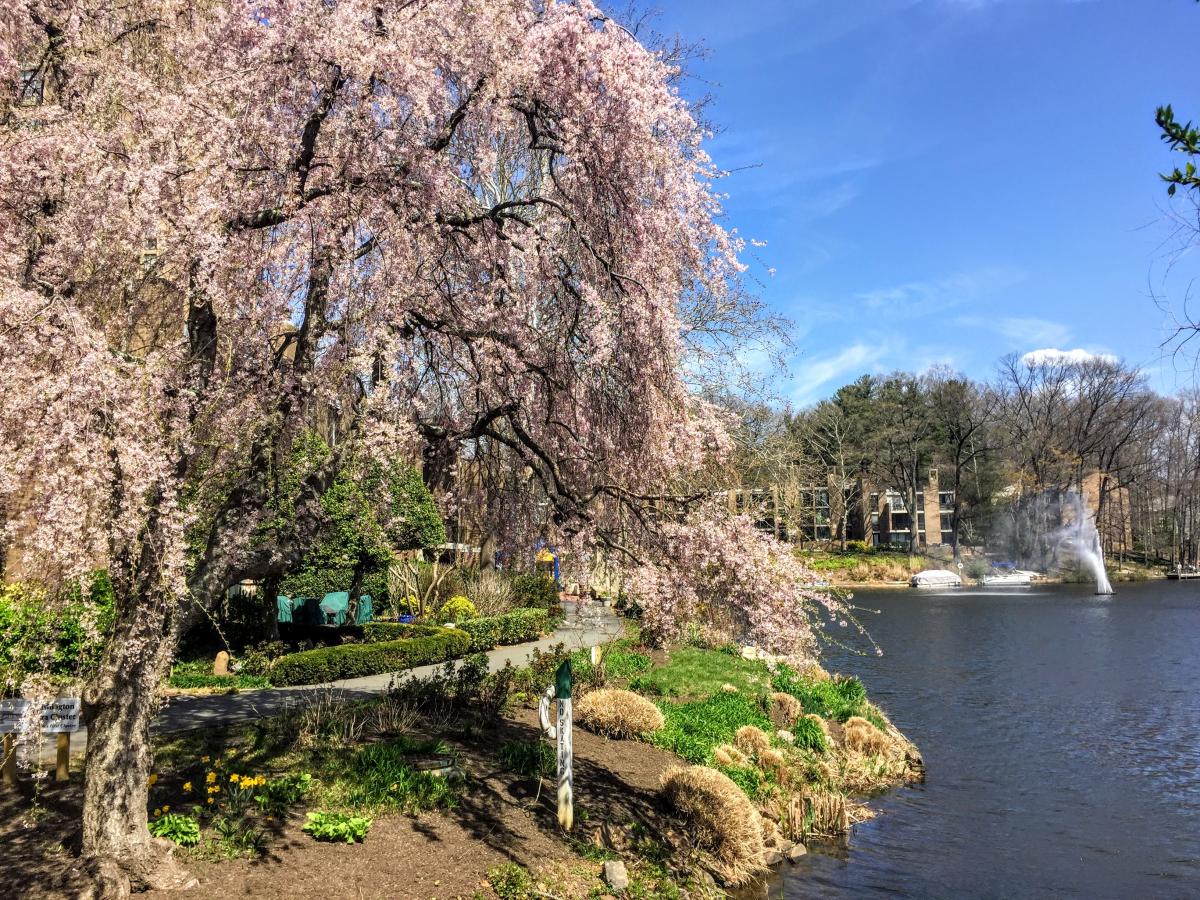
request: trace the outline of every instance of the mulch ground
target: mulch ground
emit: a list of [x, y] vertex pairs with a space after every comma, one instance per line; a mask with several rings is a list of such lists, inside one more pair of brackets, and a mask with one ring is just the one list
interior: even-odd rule
[[[445, 900], [493, 895], [487, 885], [488, 870], [509, 861], [536, 870], [560, 861], [585, 874], [601, 867], [576, 855], [557, 823], [554, 786], [546, 780], [538, 798], [535, 783], [500, 770], [493, 754], [505, 741], [534, 739], [539, 733], [535, 712], [523, 709], [495, 727], [453, 741], [472, 780], [459, 808], [448, 812], [427, 813], [415, 818], [398, 815], [378, 817], [362, 845], [318, 843], [300, 831], [303, 815], [295, 816], [274, 835], [264, 856], [256, 860], [186, 861], [189, 869], [201, 883], [181, 896], [200, 898], [270, 897], [281, 898], [396, 898], [400, 900]], [[79, 842], [80, 777], [65, 785], [51, 784], [42, 792], [40, 813], [30, 816], [28, 793], [0, 792], [0, 828], [0, 894], [6, 897], [57, 898], [79, 896], [84, 884], [73, 871], [73, 857]], [[680, 761], [671, 754], [640, 742], [607, 740], [575, 728], [575, 838], [590, 842], [599, 827], [643, 823], [653, 835], [662, 831], [662, 814], [656, 802], [660, 774]], [[178, 897], [178, 893], [150, 892], [146, 898]]]

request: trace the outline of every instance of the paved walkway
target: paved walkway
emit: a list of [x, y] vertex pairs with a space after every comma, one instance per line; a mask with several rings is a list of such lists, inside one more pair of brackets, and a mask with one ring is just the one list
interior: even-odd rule
[[[430, 675], [443, 666], [439, 664], [420, 667], [398, 673], [389, 673], [324, 684], [244, 691], [233, 694], [172, 697], [154, 722], [154, 730], [160, 734], [237, 724], [275, 715], [317, 693], [333, 688], [342, 696], [351, 699], [366, 699], [386, 692], [393, 680]], [[566, 601], [563, 606], [567, 617], [553, 635], [534, 642], [498, 648], [487, 653], [490, 669], [501, 668], [508, 661], [519, 667], [527, 662], [535, 649], [545, 650], [560, 643], [572, 650], [605, 643], [622, 635], [621, 621], [601, 603]], [[72, 734], [71, 753], [82, 752], [86, 746], [86, 729]], [[53, 742], [43, 749], [43, 754], [53, 759]]]

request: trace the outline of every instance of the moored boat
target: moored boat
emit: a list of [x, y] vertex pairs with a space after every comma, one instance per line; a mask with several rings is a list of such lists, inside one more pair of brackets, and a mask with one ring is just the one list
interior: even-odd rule
[[927, 570], [914, 574], [910, 580], [910, 586], [917, 588], [949, 588], [962, 586], [962, 578], [956, 573], [943, 569]]
[[981, 584], [991, 587], [1024, 587], [1031, 586], [1033, 581], [1033, 574], [1025, 571], [999, 571], [993, 570], [981, 579]]

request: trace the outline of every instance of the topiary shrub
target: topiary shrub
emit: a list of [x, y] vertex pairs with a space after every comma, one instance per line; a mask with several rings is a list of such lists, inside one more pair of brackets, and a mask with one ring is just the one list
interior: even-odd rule
[[615, 738], [631, 738], [658, 731], [664, 726], [664, 718], [660, 710], [650, 701], [632, 692], [618, 689], [600, 689], [592, 692], [583, 697], [575, 708], [575, 717], [582, 726], [598, 734]]
[[270, 679], [276, 685], [319, 684], [339, 680], [399, 671], [458, 658], [471, 651], [471, 639], [466, 633], [453, 629], [439, 629], [436, 634], [399, 640], [321, 648], [283, 656], [275, 661], [271, 668]]
[[438, 612], [438, 616], [441, 621], [458, 623], [476, 617], [476, 609], [474, 605], [466, 596], [456, 595], [444, 604]]
[[691, 836], [709, 857], [709, 866], [726, 885], [735, 887], [746, 883], [764, 870], [764, 834], [761, 816], [745, 793], [729, 777], [714, 769], [704, 766], [670, 768], [662, 777], [662, 796], [668, 807], [672, 809], [691, 826]]
[[512, 593], [514, 602], [518, 607], [542, 609], [548, 610], [552, 607], [558, 605], [558, 588], [553, 580], [542, 575], [534, 573], [519, 575], [512, 580]]

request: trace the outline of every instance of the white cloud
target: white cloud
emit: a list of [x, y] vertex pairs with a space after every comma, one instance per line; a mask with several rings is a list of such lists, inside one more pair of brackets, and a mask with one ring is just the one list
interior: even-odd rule
[[1054, 348], [1042, 348], [1025, 353], [1020, 359], [1027, 365], [1052, 365], [1085, 363], [1093, 361], [1118, 362], [1117, 357], [1106, 353], [1096, 353], [1080, 348], [1065, 350]]
[[822, 387], [837, 379], [838, 386], [863, 374], [869, 369], [874, 369], [876, 363], [884, 356], [885, 349], [882, 344], [872, 346], [864, 343], [857, 343], [849, 346], [834, 355], [804, 362], [797, 367], [792, 378], [795, 387], [790, 398], [795, 405], [802, 406], [809, 404], [824, 394]]

